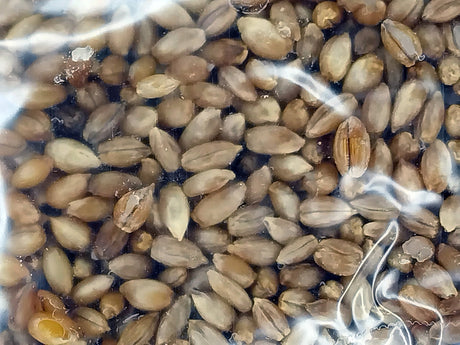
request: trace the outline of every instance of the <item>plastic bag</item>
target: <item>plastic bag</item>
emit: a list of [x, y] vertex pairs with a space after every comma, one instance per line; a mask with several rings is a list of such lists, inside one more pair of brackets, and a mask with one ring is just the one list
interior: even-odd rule
[[0, 137], [0, 170], [2, 175], [0, 272], [2, 329], [0, 344], [205, 345], [460, 344], [460, 207], [458, 166], [460, 154], [460, 6], [459, 0], [340, 0], [334, 1], [202, 0], [88, 1], [2, 0], [0, 18], [0, 102], [2, 111]]

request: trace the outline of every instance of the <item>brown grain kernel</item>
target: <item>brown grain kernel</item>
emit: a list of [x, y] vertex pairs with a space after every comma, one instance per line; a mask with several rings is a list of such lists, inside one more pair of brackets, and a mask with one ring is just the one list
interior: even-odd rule
[[368, 27], [364, 27], [364, 28], [357, 32], [354, 38], [354, 52], [359, 55], [367, 54], [373, 52], [377, 49], [380, 44], [380, 35], [378, 31], [373, 28]]
[[243, 41], [247, 44], [249, 49], [260, 57], [273, 60], [278, 60], [283, 59], [292, 48], [292, 41], [290, 38], [290, 29], [288, 35], [281, 32], [269, 21], [262, 18], [248, 17], [244, 17], [237, 20], [237, 24]]
[[158, 41], [152, 48], [152, 55], [162, 64], [168, 63], [183, 55], [187, 55], [199, 49], [206, 42], [205, 33], [202, 29], [194, 28], [179, 28], [169, 32]]
[[319, 57], [321, 74], [328, 80], [334, 82], [342, 80], [345, 76], [351, 64], [351, 40], [348, 33], [345, 33], [341, 35], [334, 36], [325, 43]]
[[208, 260], [194, 243], [186, 239], [179, 241], [176, 239], [165, 235], [161, 235], [154, 238], [151, 249], [150, 256], [155, 260], [167, 266], [176, 267], [195, 268], [205, 264], [209, 261]]
[[275, 296], [277, 294], [279, 287], [279, 279], [277, 273], [273, 268], [269, 267], [261, 267], [257, 272], [257, 276], [255, 281], [251, 289], [252, 295], [258, 298], [267, 298]]
[[192, 101], [187, 99], [183, 99], [178, 97], [165, 98], [157, 107], [158, 115], [158, 122], [163, 126], [167, 128], [184, 127], [189, 123], [193, 116], [195, 112], [194, 105]]
[[450, 155], [446, 145], [437, 138], [426, 150], [423, 155], [421, 161], [421, 173], [427, 190], [433, 191], [439, 193], [445, 190], [449, 182], [450, 177], [452, 173], [452, 164]]
[[414, 136], [409, 132], [404, 131], [397, 134], [392, 138], [389, 144], [389, 148], [394, 162], [398, 162], [401, 158], [407, 161], [412, 161], [419, 155], [420, 151], [420, 146], [419, 141], [412, 137]]
[[207, 273], [208, 279], [211, 286], [214, 291], [226, 301], [237, 309], [242, 312], [248, 312], [252, 306], [252, 302], [244, 289], [234, 281], [218, 272], [211, 269]]
[[[431, 261], [416, 262], [413, 270], [414, 276], [420, 284], [423, 287], [431, 291], [435, 294], [441, 298], [445, 299], [457, 295], [457, 291], [454, 285], [451, 277], [446, 270], [445, 270], [439, 265]], [[431, 278], [436, 276], [436, 279]]]
[[248, 237], [244, 237], [235, 241], [226, 248], [228, 252], [239, 257], [250, 264], [258, 266], [266, 266], [274, 264], [281, 248], [277, 243], [259, 236], [250, 236]]
[[117, 227], [112, 220], [108, 220], [102, 225], [97, 234], [94, 244], [94, 253], [96, 257], [102, 260], [109, 260], [118, 255], [122, 250], [126, 244], [128, 240], [128, 234]]
[[431, 22], [440, 23], [446, 22], [451, 20], [458, 16], [460, 12], [460, 5], [456, 1], [452, 0], [433, 0], [428, 3], [423, 12], [422, 19], [426, 20]]
[[405, 254], [408, 254], [419, 262], [423, 262], [433, 257], [435, 251], [435, 247], [431, 241], [425, 237], [421, 236], [414, 236], [410, 238], [410, 239], [403, 243], [402, 248]]
[[136, 320], [131, 320], [123, 330], [117, 343], [117, 345], [125, 345], [148, 342], [153, 336], [157, 328], [159, 317], [159, 313], [149, 313], [143, 316], [142, 316]]
[[117, 55], [110, 55], [104, 59], [101, 63], [99, 74], [102, 81], [109, 85], [120, 85], [126, 80], [127, 76], [128, 69], [128, 65], [122, 57]]
[[417, 60], [419, 60], [422, 54], [422, 48], [419, 40], [417, 36], [410, 28], [403, 24], [387, 18], [381, 25], [381, 36], [383, 44], [387, 50], [394, 58], [407, 67], [413, 66]]
[[300, 288], [311, 289], [315, 287], [320, 283], [323, 278], [323, 272], [319, 270], [316, 266], [311, 264], [305, 263], [303, 264], [286, 266], [281, 269], [279, 277], [281, 285], [286, 286], [290, 288]]
[[176, 300], [168, 310], [161, 317], [156, 338], [158, 344], [166, 344], [170, 342], [174, 339], [180, 336], [187, 324], [188, 319], [190, 316], [192, 304], [191, 298], [187, 295], [183, 295], [176, 299]]
[[346, 202], [338, 198], [327, 196], [320, 196], [313, 198], [304, 200], [300, 205], [300, 221], [307, 226], [321, 228], [339, 224], [356, 213], [356, 211], [349, 206]]
[[91, 222], [101, 220], [110, 215], [112, 211], [113, 207], [113, 200], [105, 198], [94, 196], [90, 196], [82, 199], [75, 200], [69, 203], [67, 209], [67, 214], [78, 218], [86, 222]]
[[52, 135], [51, 130], [51, 122], [49, 116], [45, 112], [38, 110], [33, 111], [26, 111], [21, 114], [16, 120], [14, 126], [14, 130], [23, 137], [27, 140], [32, 141], [38, 141], [47, 140], [51, 139]]
[[351, 64], [350, 68], [344, 80], [343, 89], [344, 92], [357, 93], [365, 92], [377, 86], [381, 80], [383, 75], [384, 65], [383, 61], [379, 59], [376, 55], [371, 53], [372, 54], [367, 54], [359, 58]]
[[333, 98], [319, 107], [314, 113], [307, 124], [305, 135], [309, 138], [316, 138], [332, 132], [337, 129], [340, 123], [353, 114], [358, 105], [354, 96], [348, 93], [344, 93]]
[[272, 339], [277, 341], [281, 341], [285, 336], [289, 334], [290, 329], [285, 316], [277, 306], [268, 300], [264, 299], [254, 298], [254, 305], [252, 310], [254, 319], [261, 330], [263, 334]]
[[352, 116], [339, 125], [334, 140], [333, 152], [334, 158], [338, 171], [343, 175], [348, 173], [351, 176], [357, 178], [364, 174], [370, 158], [370, 139], [364, 126], [358, 118]]
[[315, 262], [324, 269], [336, 275], [347, 276], [354, 274], [360, 263], [363, 257], [363, 253], [361, 248], [353, 242], [337, 239], [325, 239], [320, 242], [314, 255]]
[[246, 46], [243, 42], [238, 40], [230, 39], [223, 38], [223, 39], [212, 41], [205, 45], [199, 55], [208, 61], [218, 67], [229, 65], [237, 65], [242, 64], [245, 60], [248, 54], [248, 50]]
[[440, 222], [443, 227], [445, 231], [450, 232], [454, 231], [460, 227], [460, 215], [458, 211], [460, 206], [460, 197], [457, 195], [453, 195], [445, 199], [441, 206], [439, 214]]
[[446, 85], [452, 85], [456, 83], [460, 80], [460, 58], [453, 55], [444, 56], [440, 61], [438, 65], [438, 74], [441, 81]]
[[324, 29], [329, 29], [341, 22], [343, 14], [343, 10], [334, 2], [330, 1], [322, 2], [315, 6], [312, 16], [313, 22], [318, 25], [319, 28]]
[[232, 327], [236, 314], [233, 308], [218, 295], [212, 292], [208, 293], [198, 291], [194, 291], [191, 296], [195, 307], [202, 318], [218, 329], [222, 331], [227, 331]]
[[220, 109], [228, 107], [232, 104], [233, 100], [233, 94], [229, 91], [217, 85], [206, 82], [197, 82], [197, 83], [186, 85], [180, 86], [180, 91], [182, 95], [185, 99], [189, 99], [193, 101], [196, 105], [203, 108], [212, 107]]

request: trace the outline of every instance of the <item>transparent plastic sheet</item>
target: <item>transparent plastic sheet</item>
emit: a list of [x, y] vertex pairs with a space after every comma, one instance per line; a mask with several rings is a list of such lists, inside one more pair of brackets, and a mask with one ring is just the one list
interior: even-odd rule
[[0, 105], [2, 110], [0, 135], [1, 211], [0, 298], [1, 322], [0, 344], [205, 345], [460, 344], [460, 208], [458, 164], [460, 160], [460, 2], [456, 0], [372, 0], [302, 1], [224, 0], [78, 1], [0, 0]]

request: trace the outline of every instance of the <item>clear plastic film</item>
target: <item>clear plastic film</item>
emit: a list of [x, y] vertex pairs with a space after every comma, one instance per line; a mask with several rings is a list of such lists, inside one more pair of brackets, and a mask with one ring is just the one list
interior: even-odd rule
[[1, 174], [0, 221], [0, 344], [91, 345], [276, 345], [427, 345], [460, 344], [460, 178], [460, 0], [280, 0], [91, 0], [0, 0], [0, 170]]

